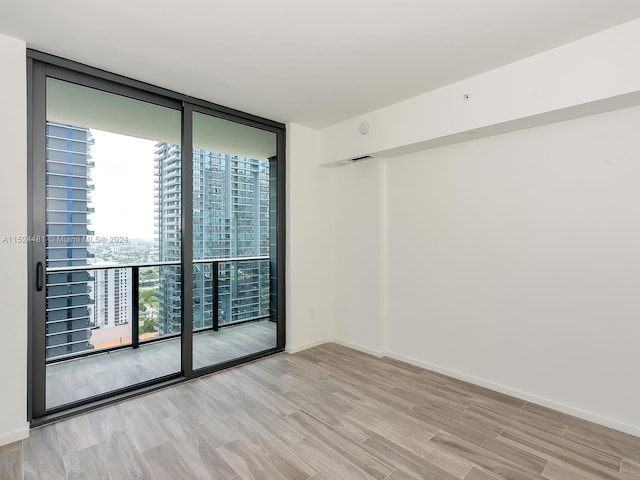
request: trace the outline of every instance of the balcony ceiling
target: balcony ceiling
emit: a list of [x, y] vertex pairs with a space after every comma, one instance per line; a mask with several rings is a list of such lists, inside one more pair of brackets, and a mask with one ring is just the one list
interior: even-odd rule
[[258, 0], [217, 1], [213, 0], [117, 0], [101, 1], [79, 0], [4, 0], [0, 2], [0, 33], [26, 40], [27, 46], [282, 122], [294, 121], [310, 127], [320, 128], [497, 67], [640, 17], [640, 0], [628, 0]]

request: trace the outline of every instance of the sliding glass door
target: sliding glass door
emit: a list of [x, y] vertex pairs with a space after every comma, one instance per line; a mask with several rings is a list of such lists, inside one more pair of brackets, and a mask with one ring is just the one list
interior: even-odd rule
[[270, 195], [270, 158], [276, 157], [277, 141], [275, 133], [230, 121], [205, 113], [193, 112], [192, 201], [193, 311], [193, 369], [199, 369], [277, 347], [276, 316], [271, 314], [271, 292], [277, 293], [277, 285], [271, 285], [270, 251], [277, 249], [277, 235], [270, 231], [271, 221], [275, 221], [277, 194]]
[[36, 421], [79, 409], [212, 371], [284, 348], [282, 281], [282, 226], [277, 213], [283, 206], [283, 179], [276, 174], [283, 160], [283, 129], [248, 118], [238, 117], [201, 103], [196, 105], [155, 88], [152, 93], [131, 80], [108, 75], [108, 79], [33, 60], [30, 102], [32, 211], [31, 218], [31, 386], [31, 414]]

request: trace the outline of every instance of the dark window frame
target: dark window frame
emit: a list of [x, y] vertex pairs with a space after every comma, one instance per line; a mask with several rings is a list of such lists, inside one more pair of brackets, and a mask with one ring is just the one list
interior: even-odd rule
[[[286, 339], [285, 263], [286, 255], [286, 126], [281, 123], [176, 92], [147, 83], [39, 51], [27, 49], [28, 178], [28, 220], [29, 236], [44, 229], [43, 219], [35, 218], [34, 211], [45, 211], [41, 196], [33, 194], [44, 190], [44, 168], [46, 111], [46, 78], [50, 77], [181, 111], [182, 151], [190, 153], [183, 156], [182, 170], [190, 173], [183, 183], [182, 194], [182, 253], [181, 268], [183, 293], [192, 290], [192, 276], [183, 273], [192, 269], [192, 215], [188, 214], [192, 206], [192, 135], [193, 111], [209, 115], [276, 134], [277, 195], [277, 256], [277, 342], [274, 348], [207, 367], [194, 370], [192, 364], [193, 334], [182, 334], [182, 372], [134, 385], [59, 407], [47, 409], [45, 403], [46, 370], [44, 355], [44, 325], [36, 322], [37, 313], [44, 311], [45, 296], [36, 290], [38, 262], [45, 258], [45, 243], [30, 243], [28, 253], [28, 291], [29, 295], [28, 328], [28, 419], [33, 427], [189, 380], [276, 353], [284, 351]], [[182, 310], [182, 332], [193, 332], [192, 302], [185, 301]]]

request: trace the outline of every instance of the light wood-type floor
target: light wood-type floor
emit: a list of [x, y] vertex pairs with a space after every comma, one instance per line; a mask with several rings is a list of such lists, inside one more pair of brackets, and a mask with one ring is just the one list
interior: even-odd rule
[[547, 479], [551, 480], [640, 479], [640, 439], [513, 398], [386, 358], [380, 359], [329, 343], [294, 355], [280, 354], [34, 430], [24, 445], [25, 479], [126, 479], [325, 480], [376, 479], [399, 480], [422, 479], [445, 480]]
[[0, 446], [0, 479], [5, 480], [22, 480], [23, 476], [22, 447], [22, 442], [18, 441], [4, 446]]
[[[181, 371], [181, 339], [177, 338], [144, 344], [137, 349], [122, 349], [53, 364], [47, 365], [46, 405], [47, 409], [146, 381]], [[216, 332], [210, 330], [196, 334], [193, 338], [193, 369], [205, 367], [276, 347], [276, 323], [266, 320], [224, 327]]]

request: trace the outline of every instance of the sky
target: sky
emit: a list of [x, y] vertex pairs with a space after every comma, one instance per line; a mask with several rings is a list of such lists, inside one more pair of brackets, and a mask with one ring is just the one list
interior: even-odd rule
[[91, 149], [91, 153], [95, 166], [91, 171], [92, 182], [95, 186], [92, 196], [91, 206], [95, 208], [95, 213], [91, 214], [92, 228], [97, 236], [116, 236], [152, 240], [154, 236], [154, 149], [155, 141], [90, 129], [95, 142]]

